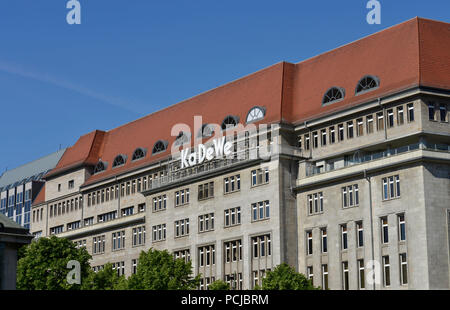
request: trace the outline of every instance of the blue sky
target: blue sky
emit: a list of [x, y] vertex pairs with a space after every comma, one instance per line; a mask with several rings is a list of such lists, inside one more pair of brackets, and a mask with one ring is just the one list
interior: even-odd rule
[[58, 150], [59, 146], [66, 147], [74, 144], [78, 137], [95, 129], [108, 130], [281, 61], [298, 62], [417, 16], [450, 22], [450, 0], [421, 1], [381, 0], [381, 25], [369, 25], [366, 21], [366, 0], [324, 1], [276, 0], [181, 1], [177, 0], [156, 1], [152, 0], [81, 0], [81, 25], [68, 25], [66, 21], [66, 0], [31, 1], [27, 0], [0, 0], [0, 129], [1, 133], [0, 154], [0, 173]]

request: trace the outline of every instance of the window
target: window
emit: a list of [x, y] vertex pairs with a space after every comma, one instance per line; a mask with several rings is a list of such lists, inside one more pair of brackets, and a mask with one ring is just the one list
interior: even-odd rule
[[314, 279], [313, 270], [313, 266], [308, 266], [307, 269], [307, 277], [311, 282], [313, 285], [313, 277]]
[[200, 137], [204, 138], [213, 136], [213, 135], [215, 131], [215, 126], [211, 124], [203, 124], [201, 129], [200, 129], [198, 133], [198, 137]]
[[233, 176], [224, 178], [224, 193], [226, 194], [234, 192], [240, 191], [240, 175], [237, 175]]
[[429, 104], [428, 106], [428, 110], [429, 120], [434, 121], [435, 121], [435, 108], [434, 104]]
[[134, 227], [132, 230], [133, 237], [132, 242], [132, 246], [140, 246], [145, 244], [146, 233], [145, 226], [141, 226], [137, 227]]
[[357, 95], [361, 93], [363, 93], [370, 90], [375, 89], [379, 86], [379, 80], [377, 77], [368, 75], [366, 76], [364, 76], [358, 83], [355, 90], [355, 94]]
[[112, 249], [113, 251], [120, 250], [125, 248], [125, 231], [123, 230], [124, 231], [113, 232], [112, 235]]
[[61, 184], [58, 184], [58, 192], [61, 192]]
[[135, 161], [145, 157], [146, 151], [146, 150], [142, 148], [138, 148], [133, 152], [132, 161]]
[[62, 233], [64, 230], [64, 225], [59, 225], [61, 226], [51, 227], [50, 230], [50, 235], [54, 235]]
[[180, 131], [174, 143], [175, 146], [178, 146], [187, 144], [190, 140], [190, 133], [185, 133], [187, 132]]
[[249, 123], [257, 121], [263, 119], [265, 115], [265, 109], [261, 107], [253, 107], [249, 112], [246, 119], [246, 122]]
[[251, 241], [253, 246], [252, 247], [252, 257], [255, 258], [259, 258], [266, 257], [271, 255], [271, 239], [270, 234], [265, 234], [267, 235], [263, 235], [252, 237]]
[[387, 200], [397, 198], [401, 197], [400, 196], [400, 182], [399, 175], [394, 175], [396, 176], [391, 176], [383, 178], [382, 179], [382, 196], [383, 200]]
[[407, 254], [405, 253], [403, 253], [399, 255], [400, 257], [400, 281], [401, 285], [405, 285], [408, 284], [408, 277], [407, 258]]
[[359, 189], [357, 184], [353, 184], [355, 185], [346, 186], [341, 188], [342, 198], [342, 202], [343, 208], [354, 207], [359, 205]]
[[105, 170], [106, 170], [106, 164], [104, 163], [105, 162], [99, 161], [95, 167], [94, 172], [94, 174], [96, 174]]
[[68, 183], [68, 189], [73, 189], [74, 187], [74, 180], [70, 180]]
[[336, 143], [335, 142], [335, 127], [333, 126], [329, 128], [329, 138], [330, 144]]
[[356, 122], [357, 126], [356, 131], [357, 136], [360, 137], [358, 136], [363, 136], [363, 119], [361, 118], [359, 119], [357, 119]]
[[242, 243], [240, 239], [239, 240], [229, 241], [224, 243], [224, 254], [225, 252], [224, 258], [224, 262], [227, 263], [239, 261], [241, 261], [243, 256], [242, 249]]
[[132, 207], [123, 208], [121, 211], [121, 215], [122, 217], [129, 216], [134, 214], [134, 206], [130, 206]]
[[343, 284], [343, 289], [345, 290], [349, 290], [349, 275], [348, 262], [346, 261], [344, 262], [342, 262], [342, 272], [343, 280], [342, 278]]
[[93, 217], [88, 217], [90, 218], [85, 218], [84, 221], [84, 226], [89, 226], [93, 225], [94, 219]]
[[179, 220], [174, 222], [175, 228], [175, 237], [181, 237], [189, 235], [189, 219], [187, 218], [185, 219]]
[[309, 215], [312, 215], [322, 213], [324, 208], [323, 199], [323, 194], [324, 193], [321, 192], [317, 193], [311, 194], [307, 196], [308, 204], [308, 211]]
[[200, 215], [198, 218], [198, 229], [199, 233], [210, 231], [213, 231], [214, 229], [214, 213], [210, 213], [208, 214]]
[[188, 187], [187, 189], [180, 190], [175, 192], [175, 207], [181, 206], [184, 205], [189, 204], [190, 194]]
[[358, 279], [359, 289], [364, 289], [365, 287], [365, 278], [364, 265], [364, 261], [365, 260], [362, 259], [358, 260]]
[[116, 157], [113, 162], [112, 168], [118, 167], [124, 165], [126, 161], [126, 157], [123, 155], [120, 155], [116, 156]]
[[403, 214], [399, 214], [398, 216], [397, 214], [398, 220], [398, 231], [399, 241], [405, 241], [406, 239], [406, 230], [405, 215]]
[[414, 107], [413, 103], [407, 105], [408, 115], [408, 122], [413, 122], [414, 120]]
[[305, 150], [309, 150], [310, 148], [310, 139], [309, 134], [307, 135], [305, 135]]
[[137, 272], [137, 259], [132, 259], [132, 274], [136, 274]]
[[222, 130], [227, 130], [227, 129], [235, 127], [239, 122], [239, 118], [238, 117], [229, 115], [228, 117], [227, 115], [223, 121], [221, 126]]
[[190, 261], [191, 260], [190, 251], [189, 249], [182, 249], [184, 250], [179, 250], [174, 252], [174, 258], [177, 259], [181, 259], [185, 261], [186, 263]]
[[159, 211], [166, 210], [167, 204], [167, 195], [163, 194], [165, 195], [158, 196], [153, 198], [153, 212], [157, 212]]
[[351, 122], [347, 122], [347, 138], [350, 139], [354, 137], [353, 126], [353, 121], [349, 121]]
[[81, 227], [81, 221], [77, 221], [73, 222], [67, 224], [67, 229], [68, 231], [78, 229]]
[[112, 263], [112, 268], [113, 270], [117, 270], [117, 275], [120, 276], [125, 274], [125, 264], [123, 261], [121, 262]]
[[390, 265], [389, 256], [384, 256], [382, 257], [383, 269], [383, 281], [384, 287], [389, 287], [390, 285]]
[[403, 125], [404, 123], [404, 115], [403, 106], [399, 106], [398, 108], [397, 106], [397, 125]]
[[153, 155], [156, 154], [160, 153], [165, 151], [167, 147], [167, 141], [166, 141], [158, 140], [153, 147], [152, 152]]
[[321, 130], [321, 144], [322, 146], [326, 146], [327, 142], [327, 136], [326, 129], [322, 129], [324, 130]]
[[328, 266], [327, 264], [323, 264], [322, 267], [322, 289], [327, 290], [329, 289], [328, 282]]
[[203, 246], [198, 248], [198, 257], [199, 263], [198, 261], [198, 266], [203, 267], [213, 265], [215, 265], [215, 245], [206, 245], [208, 246]]
[[363, 247], [364, 245], [364, 235], [363, 222], [361, 221], [356, 223], [357, 235], [357, 246], [359, 247]]
[[341, 225], [341, 248], [342, 250], [346, 250], [348, 247], [348, 239], [347, 230], [347, 226], [348, 225], [345, 224]]
[[318, 148], [318, 134], [317, 132], [313, 132], [313, 148]]
[[252, 204], [252, 220], [253, 222], [262, 220], [270, 218], [270, 204], [268, 200], [264, 201], [262, 201], [255, 203]]
[[93, 237], [93, 249], [92, 253], [95, 254], [101, 254], [105, 252], [105, 235], [103, 235], [99, 236]]
[[322, 228], [321, 231], [321, 249], [322, 253], [327, 253], [327, 232], [326, 228]]
[[252, 187], [255, 186], [269, 183], [269, 168], [267, 167], [265, 168], [261, 168], [254, 170], [251, 171], [252, 180], [251, 181]]
[[240, 207], [236, 207], [234, 208], [228, 209], [224, 211], [224, 219], [225, 223], [224, 224], [225, 227], [229, 227], [242, 224], [241, 223], [241, 209]]
[[383, 244], [387, 244], [389, 241], [388, 223], [388, 221], [387, 217], [383, 217], [382, 219], [381, 217], [381, 236], [382, 242]]
[[442, 104], [439, 106], [440, 116], [440, 121], [442, 122], [446, 122], [447, 120], [447, 109], [446, 105]]
[[312, 231], [307, 231], [306, 234], [306, 249], [307, 255], [312, 255], [313, 253], [313, 242]]
[[210, 182], [208, 183], [202, 184], [198, 186], [198, 200], [202, 200], [214, 197], [214, 182]]
[[344, 126], [343, 124], [339, 124], [338, 127], [338, 138], [339, 142], [344, 141]]
[[369, 134], [373, 133], [374, 129], [373, 120], [373, 116], [371, 115], [367, 116], [366, 117], [366, 128], [367, 134]]
[[114, 211], [106, 213], [99, 215], [98, 216], [98, 220], [97, 218], [98, 223], [103, 222], [105, 222], [113, 220], [117, 218], [117, 211]]
[[384, 117], [383, 112], [380, 112], [376, 114], [377, 116], [377, 131], [381, 131], [384, 130]]
[[387, 116], [388, 124], [388, 128], [390, 128], [394, 127], [394, 114], [393, 109], [389, 109], [388, 111], [387, 109]]
[[161, 225], [156, 225], [152, 227], [153, 233], [153, 242], [156, 242], [166, 240], [166, 224], [159, 224]]
[[339, 101], [343, 99], [345, 95], [344, 90], [343, 88], [333, 87], [328, 90], [327, 91], [324, 96], [322, 101], [322, 105], [324, 105], [332, 103]]

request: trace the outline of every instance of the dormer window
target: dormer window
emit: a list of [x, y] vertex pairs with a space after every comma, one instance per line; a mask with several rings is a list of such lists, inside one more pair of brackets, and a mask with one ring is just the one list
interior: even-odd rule
[[126, 161], [126, 157], [123, 155], [118, 155], [114, 160], [112, 167], [113, 168], [114, 168], [124, 165]]
[[328, 89], [324, 96], [322, 101], [322, 105], [326, 105], [340, 101], [344, 99], [345, 95], [345, 91], [343, 88], [337, 87], [330, 87], [332, 88]]
[[160, 140], [156, 142], [153, 148], [152, 153], [153, 155], [159, 153], [164, 152], [167, 148], [167, 141], [164, 141]]
[[132, 161], [134, 161], [144, 158], [146, 154], [146, 150], [142, 148], [137, 148], [134, 152], [132, 157]]
[[235, 116], [230, 115], [226, 117], [225, 118], [223, 121], [221, 126], [222, 130], [227, 130], [227, 129], [235, 127], [239, 122], [239, 118]]
[[214, 125], [210, 124], [203, 124], [201, 129], [198, 134], [198, 137], [202, 137], [202, 138], [214, 136], [213, 135], [215, 131], [214, 128]]
[[359, 81], [357, 87], [356, 85], [355, 93], [356, 95], [375, 89], [379, 87], [379, 80], [377, 77], [368, 75], [366, 76], [365, 76]]
[[265, 109], [261, 107], [253, 107], [249, 112], [246, 119], [246, 122], [249, 123], [257, 121], [263, 119], [265, 115]]
[[174, 143], [175, 146], [178, 146], [183, 145], [189, 142], [190, 140], [190, 134], [186, 133], [187, 132], [180, 131]]
[[102, 161], [99, 161], [95, 167], [94, 170], [94, 174], [101, 172], [105, 170], [106, 170], [107, 165], [108, 164]]

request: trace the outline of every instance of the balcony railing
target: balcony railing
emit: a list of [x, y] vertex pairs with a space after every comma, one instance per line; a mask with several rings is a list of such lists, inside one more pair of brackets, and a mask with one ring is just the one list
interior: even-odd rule
[[311, 164], [307, 164], [306, 169], [306, 177], [328, 172], [347, 167], [371, 161], [375, 160], [389, 157], [420, 149], [426, 150], [437, 151], [450, 152], [450, 145], [444, 144], [438, 144], [426, 142], [422, 144], [418, 143], [387, 150], [382, 152], [378, 152], [369, 154], [356, 155], [352, 156], [346, 156], [344, 159], [344, 166], [339, 167], [335, 167], [334, 163], [327, 163], [323, 166], [318, 167]]

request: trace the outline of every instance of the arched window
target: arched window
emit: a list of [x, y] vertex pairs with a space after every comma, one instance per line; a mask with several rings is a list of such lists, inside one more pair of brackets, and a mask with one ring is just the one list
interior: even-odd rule
[[265, 109], [261, 107], [253, 107], [249, 112], [247, 115], [247, 117], [246, 122], [249, 123], [257, 121], [263, 119], [265, 115]]
[[203, 137], [203, 138], [207, 137], [211, 137], [214, 133], [214, 125], [210, 124], [203, 124], [201, 129], [200, 130], [198, 134], [198, 137]]
[[180, 131], [174, 143], [175, 146], [183, 145], [189, 142], [190, 140], [190, 134], [186, 133], [187, 132]]
[[106, 170], [106, 168], [107, 164], [100, 160], [97, 164], [94, 169], [94, 174], [101, 172], [105, 170]]
[[167, 147], [167, 142], [165, 141], [160, 140], [155, 143], [155, 144], [152, 151], [152, 154], [156, 154], [165, 151]]
[[359, 81], [357, 87], [356, 85], [355, 94], [357, 94], [362, 93], [370, 90], [379, 87], [379, 80], [378, 78], [374, 76], [366, 75]]
[[113, 162], [112, 168], [118, 167], [124, 165], [126, 161], [126, 157], [123, 155], [120, 155], [116, 156], [116, 157]]
[[134, 152], [132, 157], [132, 161], [134, 161], [145, 157], [146, 153], [146, 150], [142, 148], [137, 148]]
[[222, 130], [226, 130], [226, 129], [234, 127], [238, 124], [239, 120], [239, 118], [235, 116], [230, 115], [226, 117], [225, 118], [223, 121], [221, 126]]
[[342, 100], [345, 96], [345, 92], [343, 88], [337, 87], [333, 87], [328, 90], [327, 91], [324, 96], [322, 101], [322, 105], [324, 105], [336, 102]]

